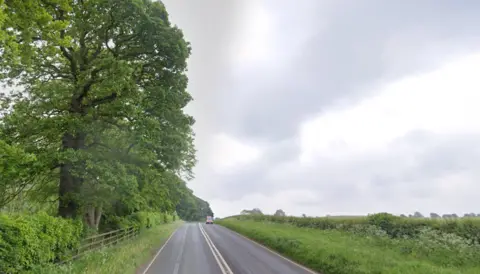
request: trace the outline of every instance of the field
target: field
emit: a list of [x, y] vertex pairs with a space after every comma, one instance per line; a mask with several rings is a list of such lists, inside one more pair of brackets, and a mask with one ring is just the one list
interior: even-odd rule
[[217, 223], [240, 233], [275, 250], [312, 269], [325, 274], [342, 274], [351, 273], [355, 274], [374, 273], [420, 273], [424, 274], [433, 273], [480, 273], [480, 248], [478, 235], [480, 231], [480, 219], [438, 220], [402, 218], [386, 214], [377, 214], [363, 218], [312, 218], [278, 217], [265, 215], [253, 216], [235, 216], [218, 221]]

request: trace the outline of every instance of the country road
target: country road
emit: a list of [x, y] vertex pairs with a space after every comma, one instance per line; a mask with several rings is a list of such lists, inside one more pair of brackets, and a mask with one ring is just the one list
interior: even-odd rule
[[295, 264], [280, 256], [275, 254], [255, 243], [225, 228], [218, 225], [208, 225], [197, 223], [186, 223], [175, 232], [158, 253], [142, 273], [143, 274], [310, 274], [315, 273]]

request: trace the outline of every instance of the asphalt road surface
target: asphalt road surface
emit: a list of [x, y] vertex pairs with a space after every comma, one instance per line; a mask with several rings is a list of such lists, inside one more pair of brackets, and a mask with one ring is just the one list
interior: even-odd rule
[[218, 225], [208, 225], [196, 223], [187, 223], [177, 230], [159, 251], [143, 273], [144, 274], [311, 274], [315, 273], [304, 268], [229, 230]]

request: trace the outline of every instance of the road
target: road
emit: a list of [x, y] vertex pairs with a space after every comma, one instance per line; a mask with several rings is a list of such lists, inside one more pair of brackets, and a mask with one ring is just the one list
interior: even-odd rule
[[315, 273], [300, 266], [225, 228], [218, 225], [208, 225], [197, 223], [186, 223], [175, 232], [160, 250], [146, 268], [142, 274], [310, 274]]

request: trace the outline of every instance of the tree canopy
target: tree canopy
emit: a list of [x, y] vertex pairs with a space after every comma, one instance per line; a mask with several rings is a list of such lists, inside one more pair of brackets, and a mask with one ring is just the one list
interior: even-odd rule
[[7, 1], [0, 0], [0, 80], [8, 85], [9, 92], [1, 95], [0, 150], [6, 150], [10, 160], [17, 164], [8, 167], [7, 175], [15, 173], [13, 166], [24, 169], [13, 181], [2, 176], [1, 186], [7, 196], [0, 201], [13, 200], [20, 190], [28, 190], [30, 199], [42, 201], [49, 198], [58, 198], [58, 215], [65, 218], [83, 218], [89, 226], [97, 228], [103, 214], [123, 215], [142, 210], [176, 211], [179, 202], [199, 204], [184, 183], [193, 177], [192, 169], [196, 162], [192, 126], [195, 120], [182, 109], [193, 99], [187, 90], [187, 60], [191, 50], [180, 29], [170, 23], [163, 3], [146, 0], [42, 0]]
[[212, 210], [210, 207], [209, 203], [195, 196], [191, 190], [187, 190], [184, 194], [181, 199], [180, 203], [176, 206], [176, 211], [179, 217], [187, 221], [204, 221], [207, 216], [215, 216]]

